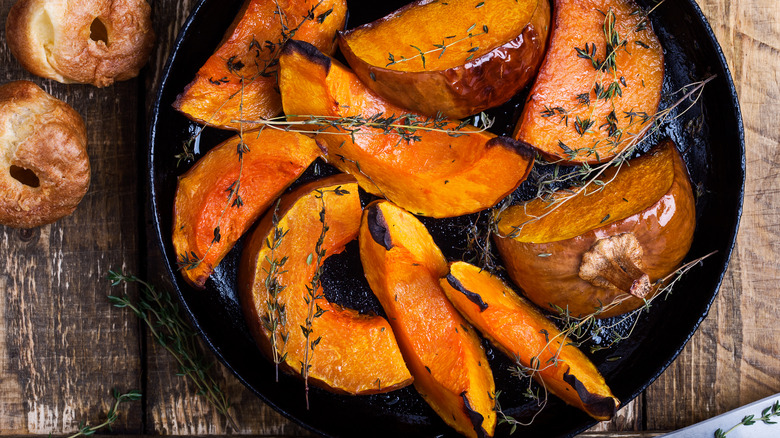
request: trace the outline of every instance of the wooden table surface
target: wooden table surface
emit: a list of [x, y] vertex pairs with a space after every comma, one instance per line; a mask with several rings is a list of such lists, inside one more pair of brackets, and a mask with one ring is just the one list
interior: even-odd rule
[[[159, 254], [146, 235], [144, 160], [146, 156], [146, 115], [172, 43], [195, 0], [151, 0], [158, 42], [149, 65], [138, 78], [102, 89], [81, 85], [65, 85], [32, 76], [23, 70], [5, 46], [4, 30], [0, 30], [0, 82], [31, 79], [78, 110], [87, 122], [93, 185], [75, 213], [55, 224], [27, 231], [0, 227], [0, 435], [58, 435], [75, 431], [81, 421], [100, 422], [111, 402], [110, 388], [143, 390], [143, 401], [124, 405], [113, 430], [120, 434], [219, 435], [229, 433], [222, 420], [177, 373], [173, 359], [158, 347], [130, 313], [110, 306], [105, 298], [110, 289], [106, 276], [108, 269], [159, 273]], [[747, 154], [747, 175], [744, 208], [737, 244], [719, 294], [706, 320], [671, 367], [636, 400], [624, 407], [614, 421], [591, 429], [586, 436], [649, 436], [683, 427], [780, 391], [780, 171], [780, 2], [776, 0], [698, 0], [721, 44], [734, 77], [744, 119]], [[305, 435], [305, 431], [268, 408], [218, 365], [240, 429], [234, 433], [270, 436]], [[0, 16], [5, 17], [14, 0], [0, 0]], [[158, 274], [149, 279], [162, 286], [167, 281]]]

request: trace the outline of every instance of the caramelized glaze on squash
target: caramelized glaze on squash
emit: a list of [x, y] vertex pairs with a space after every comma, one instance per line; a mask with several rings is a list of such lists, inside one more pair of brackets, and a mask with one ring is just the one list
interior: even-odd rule
[[550, 10], [549, 0], [495, 0], [477, 3], [470, 0], [453, 0], [438, 2], [418, 0], [381, 19], [340, 34], [339, 45], [350, 66], [369, 88], [395, 104], [431, 116], [441, 113], [450, 118], [459, 119], [505, 102], [521, 89], [534, 77], [543, 58], [549, 32]]
[[[685, 165], [672, 141], [666, 141], [642, 156], [618, 168], [611, 167], [600, 179], [609, 182], [599, 191], [587, 189], [565, 203], [559, 203], [556, 211], [546, 201], [536, 200], [508, 208], [498, 219], [499, 236], [495, 240], [508, 273], [529, 299], [541, 307], [555, 311], [555, 305], [568, 310], [573, 315], [586, 315], [599, 311], [599, 317], [608, 317], [628, 312], [644, 304], [643, 299], [629, 295], [630, 289], [598, 285], [581, 277], [586, 254], [597, 248], [600, 242], [614, 246], [619, 238], [628, 237], [633, 254], [618, 254], [617, 269], [604, 273], [628, 276], [638, 258], [641, 262], [639, 268], [651, 284], [673, 272], [686, 255], [692, 243], [695, 226], [695, 204], [691, 185]], [[553, 195], [553, 199], [569, 198], [571, 192], [563, 190]]]

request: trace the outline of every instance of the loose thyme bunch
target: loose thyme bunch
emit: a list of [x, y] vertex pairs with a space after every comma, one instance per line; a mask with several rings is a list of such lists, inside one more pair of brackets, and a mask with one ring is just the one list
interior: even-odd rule
[[115, 307], [129, 309], [146, 324], [153, 338], [175, 358], [179, 366], [179, 375], [186, 377], [196, 386], [198, 395], [203, 396], [229, 423], [235, 429], [239, 429], [229, 413], [230, 404], [219, 385], [210, 373], [211, 363], [207, 363], [197, 339], [197, 334], [179, 313], [178, 305], [174, 303], [169, 293], [157, 291], [154, 286], [134, 276], [109, 270], [108, 278], [114, 287], [123, 284], [136, 283], [140, 285], [140, 296], [137, 301], [132, 301], [126, 293], [120, 296], [109, 295], [108, 299]]

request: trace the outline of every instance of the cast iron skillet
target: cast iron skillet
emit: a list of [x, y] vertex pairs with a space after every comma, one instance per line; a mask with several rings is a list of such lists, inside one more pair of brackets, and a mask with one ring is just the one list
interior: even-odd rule
[[[717, 250], [704, 264], [687, 274], [668, 299], [655, 302], [650, 312], [642, 315], [631, 337], [615, 347], [590, 355], [619, 399], [627, 403], [648, 386], [675, 358], [706, 315], [720, 285], [734, 244], [742, 206], [745, 161], [742, 121], [734, 88], [723, 54], [711, 30], [694, 0], [665, 1], [650, 17], [665, 50], [666, 65], [665, 93], [714, 74], [718, 77], [707, 85], [700, 104], [683, 116], [662, 126], [656, 137], [671, 137], [683, 151], [697, 194], [697, 228], [688, 261]], [[169, 58], [153, 110], [150, 129], [148, 169], [151, 204], [158, 243], [183, 308], [216, 356], [250, 389], [281, 413], [315, 432], [330, 436], [456, 436], [410, 387], [383, 395], [355, 397], [336, 395], [314, 388], [311, 393], [311, 410], [305, 409], [302, 381], [285, 374], [275, 383], [272, 364], [261, 355], [248, 331], [237, 300], [235, 288], [236, 267], [242, 245], [238, 244], [207, 283], [206, 291], [191, 290], [177, 272], [171, 240], [172, 208], [177, 179], [192, 163], [177, 167], [176, 155], [195, 126], [171, 108], [172, 102], [215, 48], [243, 0], [202, 0], [194, 9], [181, 32]], [[326, 264], [325, 289], [329, 298], [362, 310], [379, 310], [365, 282], [354, 244], [337, 261]], [[588, 416], [551, 396], [548, 405], [530, 426], [522, 429], [522, 436], [571, 436], [595, 424]], [[522, 396], [526, 385], [507, 371], [512, 363], [485, 343], [501, 396], [500, 401], [506, 413], [528, 421], [536, 405]], [[425, 222], [449, 258], [459, 258], [463, 240], [462, 227], [474, 217]], [[405, 3], [400, 1], [372, 2], [350, 1], [349, 28], [380, 17]], [[521, 97], [492, 112], [499, 118], [492, 131], [499, 134], [511, 132]], [[201, 153], [230, 135], [208, 128], [200, 141]], [[505, 425], [497, 427], [496, 436], [508, 436], [509, 428]], [[317, 165], [319, 171], [328, 172], [326, 165]], [[312, 168], [303, 179], [314, 177]]]

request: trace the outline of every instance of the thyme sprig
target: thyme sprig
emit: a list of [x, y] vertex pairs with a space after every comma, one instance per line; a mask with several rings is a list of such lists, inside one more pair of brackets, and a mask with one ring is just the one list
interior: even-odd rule
[[[703, 80], [689, 84], [676, 91], [671, 95], [683, 94], [680, 98], [669, 106], [647, 119], [652, 122], [645, 125], [639, 132], [629, 135], [629, 141], [623, 151], [608, 161], [596, 166], [592, 166], [585, 164], [574, 171], [564, 175], [558, 174], [559, 166], [552, 173], [545, 176], [535, 172], [540, 178], [537, 184], [537, 198], [546, 200], [549, 204], [546, 212], [512, 227], [512, 231], [504, 237], [514, 238], [520, 234], [525, 225], [539, 220], [547, 216], [570, 200], [580, 195], [589, 196], [602, 190], [617, 176], [620, 170], [628, 161], [631, 156], [645, 139], [648, 132], [658, 130], [663, 123], [681, 116], [691, 109], [700, 99], [706, 84], [715, 79], [715, 74]], [[600, 179], [609, 167], [614, 167], [618, 169], [608, 181]], [[554, 190], [561, 183], [570, 183], [573, 187], [566, 190]], [[625, 117], [635, 117], [636, 113], [626, 113]], [[688, 105], [676, 112], [687, 101]]]
[[307, 264], [315, 266], [315, 271], [309, 283], [306, 287], [307, 292], [304, 299], [308, 307], [307, 314], [304, 324], [300, 326], [305, 340], [304, 358], [301, 362], [301, 374], [304, 378], [306, 406], [309, 410], [309, 373], [311, 366], [311, 359], [315, 349], [321, 340], [321, 335], [312, 340], [314, 320], [327, 312], [316, 301], [325, 298], [321, 288], [321, 277], [323, 273], [323, 266], [322, 262], [326, 255], [326, 250], [323, 246], [329, 227], [326, 221], [325, 193], [332, 193], [339, 197], [350, 193], [339, 185], [335, 189], [329, 190], [317, 189], [314, 197], [320, 201], [321, 207], [319, 214], [319, 221], [321, 225], [321, 230], [313, 252], [308, 255]]
[[140, 297], [133, 301], [125, 292], [121, 295], [108, 295], [108, 299], [114, 307], [128, 309], [144, 322], [154, 340], [172, 355], [179, 365], [179, 375], [188, 379], [197, 389], [197, 394], [203, 396], [228, 422], [234, 429], [239, 430], [229, 411], [231, 404], [210, 371], [212, 364], [206, 362], [202, 349], [198, 342], [197, 334], [180, 315], [178, 305], [174, 303], [169, 293], [157, 291], [154, 286], [132, 275], [127, 275], [121, 272], [109, 271], [108, 278], [113, 286], [136, 283], [140, 286]]
[[[458, 38], [457, 35], [451, 35], [445, 36], [439, 44], [434, 43], [432, 49], [424, 50], [414, 45], [410, 45], [417, 53], [411, 56], [402, 56], [397, 57], [392, 53], [388, 53], [387, 62], [386, 67], [420, 58], [422, 64], [422, 68], [426, 70], [426, 55], [434, 54], [435, 52], [439, 53], [437, 58], [441, 58], [445, 53], [448, 48], [457, 44], [488, 33], [489, 29], [487, 25], [482, 25], [481, 30], [476, 33], [474, 31], [477, 27], [477, 23], [473, 23], [465, 32], [465, 36]], [[465, 59], [466, 63], [472, 59], [480, 47], [472, 45], [467, 51], [470, 55]]]
[[780, 417], [780, 401], [776, 401], [771, 405], [763, 410], [760, 417], [756, 418], [755, 415], [747, 415], [738, 423], [729, 429], [725, 431], [719, 428], [715, 431], [714, 436], [716, 438], [725, 438], [727, 434], [728, 434], [741, 426], [751, 426], [759, 422], [769, 425], [773, 424], [777, 424], [777, 422], [772, 420], [773, 417]]
[[279, 301], [279, 296], [287, 287], [279, 283], [279, 278], [286, 272], [284, 268], [289, 256], [278, 258], [276, 253], [289, 230], [282, 229], [279, 225], [278, 209], [281, 201], [277, 200], [273, 211], [271, 235], [266, 238], [266, 246], [269, 250], [266, 260], [268, 267], [262, 268], [266, 275], [264, 285], [269, 294], [267, 304], [266, 313], [260, 317], [264, 326], [270, 333], [272, 354], [275, 367], [275, 378], [278, 383], [279, 376], [279, 365], [285, 361], [287, 356], [285, 349], [289, 336], [289, 331], [286, 330], [286, 306]]
[[[467, 243], [464, 249], [464, 260], [469, 263], [479, 267], [483, 270], [494, 273], [504, 269], [503, 265], [500, 264], [493, 250], [493, 235], [499, 235], [498, 226], [498, 219], [501, 215], [513, 203], [514, 197], [511, 193], [494, 207], [479, 213], [477, 218], [466, 226], [465, 232], [467, 237]], [[487, 214], [487, 222], [483, 227], [481, 224], [482, 213]]]
[[[674, 287], [686, 273], [717, 252], [717, 250], [687, 263], [655, 283], [659, 290], [653, 296], [645, 300], [644, 304], [638, 308], [621, 316], [617, 321], [605, 326], [598, 325], [597, 321], [601, 315], [633, 297], [629, 294], [621, 294], [609, 303], [584, 316], [572, 316], [567, 309], [557, 307], [558, 315], [552, 316], [562, 326], [560, 332], [553, 337], [546, 333], [547, 341], [538, 354], [530, 359], [529, 366], [522, 364], [518, 358], [511, 372], [520, 378], [529, 378], [526, 396], [536, 400], [538, 408], [529, 422], [524, 423], [502, 412], [496, 396], [496, 411], [500, 418], [499, 423], [507, 423], [512, 426], [511, 433], [515, 432], [516, 426], [529, 426], [546, 405], [548, 397], [548, 391], [540, 373], [550, 367], [559, 366], [560, 362], [558, 358], [564, 346], [571, 345], [577, 347], [594, 338], [604, 335], [610, 336], [610, 340], [606, 346], [598, 346], [591, 348], [591, 352], [612, 347], [618, 342], [631, 336], [639, 320], [638, 316], [643, 312], [649, 311], [653, 302], [660, 298], [666, 299], [672, 292]], [[621, 335], [616, 328], [630, 321], [631, 325], [627, 334]], [[540, 356], [552, 348], [555, 353], [542, 364]], [[541, 383], [544, 394], [533, 390], [533, 379]]]
[[125, 393], [119, 393], [121, 392], [113, 388], [112, 395], [115, 401], [106, 414], [106, 419], [101, 423], [94, 426], [90, 426], [82, 421], [79, 425], [79, 429], [76, 433], [69, 436], [68, 438], [75, 438], [81, 436], [88, 436], [93, 435], [98, 431], [104, 428], [112, 429], [112, 424], [119, 418], [118, 410], [120, 405], [126, 402], [140, 400], [143, 394], [136, 390], [131, 390]]
[[494, 410], [497, 414], [498, 420], [497, 425], [508, 424], [510, 427], [510, 435], [514, 434], [518, 426], [530, 426], [535, 420], [538, 415], [543, 411], [546, 406], [548, 398], [547, 389], [542, 381], [542, 385], [544, 392], [544, 396], [540, 395], [538, 391], [534, 392], [529, 385], [525, 392], [526, 397], [535, 400], [538, 408], [531, 418], [528, 422], [523, 422], [512, 416], [506, 414], [501, 407], [499, 400], [502, 391], [497, 390], [493, 396], [494, 402]]
[[495, 120], [484, 113], [474, 117], [474, 124], [478, 129], [467, 129], [470, 125], [468, 119], [457, 123], [449, 120], [441, 114], [431, 117], [410, 113], [405, 113], [401, 115], [378, 113], [370, 116], [361, 115], [345, 116], [304, 115], [286, 115], [260, 120], [233, 120], [250, 125], [286, 131], [339, 135], [348, 135], [354, 142], [356, 135], [398, 135], [401, 141], [412, 143], [422, 140], [418, 132], [439, 132], [455, 137], [483, 132], [492, 127]]

